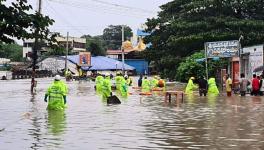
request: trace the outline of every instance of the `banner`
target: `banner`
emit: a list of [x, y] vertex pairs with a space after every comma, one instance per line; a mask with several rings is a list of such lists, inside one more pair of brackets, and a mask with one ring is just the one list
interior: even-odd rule
[[205, 48], [207, 56], [207, 58], [218, 57], [228, 57], [239, 56], [239, 42], [238, 40], [235, 40], [231, 41], [225, 41], [209, 42], [205, 43]]
[[91, 53], [89, 52], [80, 52], [79, 55], [79, 66], [91, 66]]

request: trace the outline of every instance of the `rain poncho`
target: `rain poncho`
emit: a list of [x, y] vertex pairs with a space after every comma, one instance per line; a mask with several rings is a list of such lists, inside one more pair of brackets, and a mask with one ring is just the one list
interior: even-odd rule
[[96, 84], [96, 91], [100, 93], [102, 92], [102, 88], [104, 77], [100, 75], [98, 76], [97, 76], [95, 80]]
[[187, 94], [192, 94], [193, 93], [193, 89], [194, 91], [197, 87], [193, 82], [192, 78], [191, 80], [190, 78], [186, 87], [185, 92]]
[[150, 92], [151, 89], [150, 82], [148, 79], [143, 79], [142, 84], [142, 92]]
[[121, 82], [124, 78], [124, 77], [119, 75], [115, 77], [115, 80], [116, 84], [115, 82], [116, 88], [116, 90], [119, 94], [121, 92], [120, 88], [121, 90], [120, 85], [121, 87]]
[[215, 78], [210, 78], [208, 81], [208, 94], [218, 95], [219, 93], [219, 91], [216, 85], [216, 83]]
[[128, 85], [125, 79], [123, 77], [120, 84], [120, 93], [122, 97], [127, 97], [128, 95]]
[[65, 97], [68, 91], [66, 84], [61, 81], [54, 81], [53, 83], [48, 89], [46, 93], [46, 95], [47, 95], [49, 99], [48, 100], [48, 105], [47, 109], [54, 110], [61, 110], [65, 108], [66, 107], [64, 103], [64, 95]]
[[132, 84], [132, 77], [131, 79], [130, 77], [126, 79], [126, 82], [128, 86], [131, 86]]
[[158, 86], [158, 82], [160, 82], [155, 78], [152, 79], [150, 85], [151, 83], [151, 88], [154, 88]]
[[103, 80], [102, 89], [102, 93], [103, 99], [106, 99], [111, 96], [112, 89], [111, 88], [112, 84], [111, 86], [111, 80], [109, 76], [105, 77], [105, 79]]

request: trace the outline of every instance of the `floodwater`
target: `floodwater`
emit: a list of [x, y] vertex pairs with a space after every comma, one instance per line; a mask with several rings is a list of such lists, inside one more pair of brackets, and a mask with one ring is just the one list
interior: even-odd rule
[[185, 96], [184, 103], [164, 103], [164, 96], [139, 96], [138, 93], [131, 89], [132, 94], [127, 100], [123, 99], [121, 105], [108, 106], [100, 100], [93, 88], [93, 82], [82, 82], [74, 81], [69, 83], [68, 108], [64, 111], [60, 111], [50, 112], [46, 110], [46, 104], [43, 100], [44, 94], [48, 86], [53, 81], [50, 79], [38, 79], [37, 94], [32, 96], [29, 90], [30, 80], [0, 81], [1, 88], [0, 93], [0, 130], [5, 129], [0, 132], [0, 150], [15, 149], [48, 149], [52, 150], [59, 149], [79, 150], [88, 149], [134, 149], [138, 150], [183, 149], [227, 149], [234, 150], [245, 149], [264, 150], [264, 112], [263, 97], [253, 97], [249, 96], [245, 97], [235, 96], [228, 98], [223, 96], [217, 97], [213, 97]]

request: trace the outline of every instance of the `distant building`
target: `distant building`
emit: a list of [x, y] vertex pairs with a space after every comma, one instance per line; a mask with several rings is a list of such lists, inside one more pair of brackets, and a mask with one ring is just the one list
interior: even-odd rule
[[[77, 53], [81, 52], [86, 51], [86, 46], [85, 48], [86, 40], [85, 38], [69, 37], [68, 40], [69, 46], [68, 44], [69, 50], [70, 48], [72, 52], [77, 54]], [[28, 57], [29, 57], [30, 53], [32, 53], [32, 50], [34, 43], [35, 40], [33, 39], [26, 39], [28, 40], [24, 40], [23, 45], [23, 58]], [[59, 45], [63, 46], [65, 49], [67, 45], [67, 38], [65, 37], [56, 37], [56, 41], [57, 40]], [[39, 53], [43, 53], [47, 52], [48, 48], [47, 42], [40, 42], [41, 46], [41, 50], [40, 48]]]
[[[130, 41], [126, 40], [128, 41], [123, 42], [122, 47], [124, 50], [124, 55], [125, 63], [130, 65], [131, 66], [135, 67], [137, 74], [147, 74], [149, 69], [148, 61], [147, 61], [141, 56], [139, 52], [144, 51], [148, 45], [144, 44], [143, 37], [144, 37], [150, 34], [148, 33], [146, 33], [142, 30], [138, 29], [137, 32], [137, 34], [132, 37]], [[119, 60], [120, 61], [122, 61], [122, 50], [107, 50], [107, 57]]]
[[[240, 71], [241, 73], [245, 73], [246, 77], [250, 79], [253, 75], [254, 71], [257, 67], [262, 66], [264, 63], [263, 59], [264, 55], [264, 46], [262, 43], [261, 45], [257, 45], [243, 48], [241, 52], [241, 65]], [[260, 75], [262, 71], [257, 74]]]

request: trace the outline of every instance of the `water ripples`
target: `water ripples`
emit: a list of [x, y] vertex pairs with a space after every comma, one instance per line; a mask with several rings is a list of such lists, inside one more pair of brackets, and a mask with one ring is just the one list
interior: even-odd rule
[[173, 101], [171, 104], [164, 102], [164, 96], [139, 96], [136, 91], [127, 99], [122, 99], [122, 105], [107, 106], [94, 91], [94, 82], [73, 82], [69, 83], [68, 107], [65, 111], [59, 112], [51, 112], [46, 110], [46, 103], [43, 102], [43, 97], [51, 79], [40, 79], [38, 83], [37, 94], [33, 96], [29, 92], [30, 80], [1, 81], [1, 85], [6, 88], [0, 91], [1, 100], [0, 101], [0, 128], [6, 128], [0, 134], [0, 149], [77, 149], [140, 149], [144, 150], [175, 149], [264, 149], [264, 124], [263, 111], [264, 106], [262, 97], [253, 97], [249, 96], [245, 98], [234, 96], [232, 98], [220, 97], [185, 97], [184, 103], [178, 104]]

